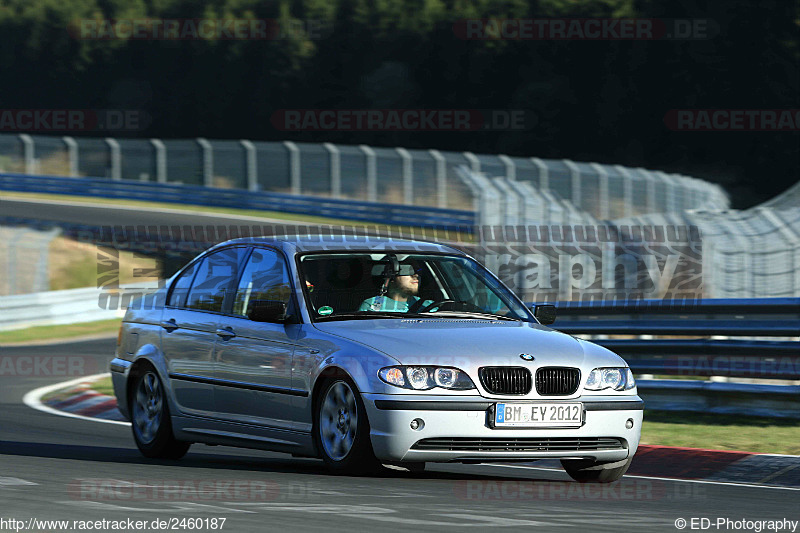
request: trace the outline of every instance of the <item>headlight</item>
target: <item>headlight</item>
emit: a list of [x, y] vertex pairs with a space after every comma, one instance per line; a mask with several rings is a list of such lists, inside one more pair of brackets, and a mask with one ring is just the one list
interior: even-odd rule
[[452, 368], [437, 368], [434, 373], [434, 380], [437, 386], [445, 388], [452, 388], [458, 380], [459, 371]]
[[597, 368], [592, 370], [588, 376], [586, 384], [584, 388], [588, 390], [603, 390], [607, 389], [620, 390], [628, 390], [633, 389], [636, 385], [632, 372], [628, 367], [619, 368], [618, 366], [613, 368]]
[[475, 389], [474, 384], [467, 374], [458, 369], [449, 367], [419, 366], [398, 366], [382, 368], [378, 373], [379, 378], [386, 383], [401, 388], [419, 390], [427, 390], [437, 387], [453, 390], [460, 390]]
[[621, 370], [614, 368], [608, 369], [602, 369], [601, 374], [601, 385], [603, 389], [608, 388], [616, 389], [621, 388], [620, 385], [623, 385], [623, 374]]
[[429, 385], [429, 375], [427, 369], [424, 367], [407, 367], [406, 371], [411, 387], [418, 390], [422, 390], [430, 388]]

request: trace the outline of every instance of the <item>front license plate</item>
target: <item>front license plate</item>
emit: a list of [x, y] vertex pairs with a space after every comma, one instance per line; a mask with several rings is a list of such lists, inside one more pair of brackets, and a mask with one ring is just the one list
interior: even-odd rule
[[496, 427], [581, 427], [583, 420], [583, 407], [581, 403], [496, 403], [494, 423]]

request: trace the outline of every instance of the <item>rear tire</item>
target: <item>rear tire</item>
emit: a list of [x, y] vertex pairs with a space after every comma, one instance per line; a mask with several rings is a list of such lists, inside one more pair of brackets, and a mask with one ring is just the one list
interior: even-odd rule
[[575, 480], [581, 482], [611, 483], [620, 479], [628, 469], [634, 457], [630, 457], [626, 460], [611, 462], [599, 462], [588, 460], [562, 460], [561, 462], [567, 473]]
[[131, 415], [131, 424], [134, 439], [139, 450], [145, 457], [161, 459], [179, 459], [186, 454], [191, 444], [174, 438], [166, 393], [165, 389], [155, 370], [148, 366], [142, 373], [134, 378], [129, 407]]
[[370, 428], [363, 402], [356, 386], [349, 378], [338, 378], [330, 380], [323, 384], [319, 398], [315, 403], [314, 418], [314, 440], [320, 455], [328, 468], [335, 472], [346, 473], [371, 473], [380, 470], [381, 466], [374, 454], [370, 438]]

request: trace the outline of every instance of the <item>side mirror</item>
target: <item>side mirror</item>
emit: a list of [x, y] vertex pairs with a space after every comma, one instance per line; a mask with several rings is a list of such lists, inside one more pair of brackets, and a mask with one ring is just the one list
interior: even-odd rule
[[548, 325], [554, 323], [556, 319], [557, 314], [555, 305], [547, 304], [540, 305], [534, 305], [534, 315], [540, 323], [544, 325]]
[[250, 308], [247, 316], [251, 320], [256, 322], [285, 323], [286, 317], [287, 305], [283, 302], [271, 300], [255, 300], [250, 303]]

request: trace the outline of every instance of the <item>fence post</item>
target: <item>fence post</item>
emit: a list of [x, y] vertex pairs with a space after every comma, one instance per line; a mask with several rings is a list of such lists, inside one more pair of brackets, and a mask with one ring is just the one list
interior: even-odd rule
[[473, 153], [469, 152], [464, 152], [463, 155], [470, 163], [470, 170], [475, 173], [480, 173], [481, 169], [481, 165], [479, 160]]
[[778, 231], [789, 245], [790, 249], [793, 275], [793, 280], [790, 289], [790, 296], [795, 295], [800, 287], [800, 265], [796, 263], [800, 255], [800, 233], [796, 233], [783, 221], [775, 214], [774, 209], [766, 206], [761, 208], [756, 208], [757, 212], [770, 221], [776, 227]]
[[301, 190], [302, 186], [301, 181], [301, 166], [299, 148], [292, 141], [283, 141], [283, 144], [289, 152], [290, 164], [290, 188], [292, 194], [301, 194]]
[[599, 201], [599, 215], [602, 220], [608, 220], [610, 215], [609, 194], [609, 180], [608, 173], [602, 165], [595, 163], [590, 163], [590, 166], [598, 173], [599, 177], [600, 192]]
[[641, 167], [637, 167], [637, 171], [645, 178], [645, 182], [647, 189], [647, 213], [654, 213], [656, 210], [656, 199], [655, 182], [652, 178], [649, 171]]
[[564, 159], [562, 161], [569, 170], [570, 172], [572, 188], [572, 195], [571, 202], [576, 207], [582, 207], [581, 196], [581, 192], [580, 171], [576, 164], [573, 161]]
[[680, 175], [680, 176], [688, 186], [688, 199], [687, 201], [689, 205], [688, 209], [697, 209], [701, 203], [699, 192], [700, 192], [696, 185], [695, 180], [688, 176]]
[[150, 142], [153, 147], [155, 152], [156, 168], [156, 181], [159, 183], [167, 183], [167, 157], [165, 145], [160, 139], [150, 139]]
[[18, 250], [20, 246], [19, 244], [27, 234], [34, 230], [32, 230], [25, 228], [20, 228], [12, 238], [8, 241], [8, 268], [7, 277], [9, 288], [9, 296], [19, 292], [17, 276], [17, 259], [19, 256]]
[[323, 143], [323, 147], [329, 152], [330, 158], [330, 186], [331, 196], [334, 198], [341, 198], [341, 162], [339, 149], [333, 143]]
[[24, 173], [29, 175], [34, 174], [34, 167], [35, 163], [34, 156], [34, 143], [31, 136], [27, 134], [19, 134], [19, 140], [23, 143]]
[[214, 187], [213, 176], [213, 152], [210, 142], [203, 138], [197, 138], [196, 141], [200, 146], [202, 151], [202, 164], [203, 184], [207, 187]]
[[673, 177], [661, 171], [655, 171], [651, 174], [659, 179], [665, 184], [666, 198], [666, 212], [670, 213], [674, 213], [679, 211], [677, 204], [675, 181]]
[[111, 178], [114, 180], [121, 180], [121, 152], [119, 143], [114, 138], [106, 138], [105, 141], [109, 148], [111, 171]]
[[69, 171], [69, 177], [79, 177], [79, 157], [78, 146], [76, 142], [72, 137], [64, 136], [62, 139], [67, 148]]
[[246, 175], [247, 187], [249, 191], [258, 191], [257, 170], [257, 163], [255, 146], [250, 140], [240, 140], [240, 143], [245, 151], [246, 171]]
[[537, 167], [539, 174], [539, 189], [545, 192], [549, 190], [549, 169], [545, 163], [539, 158], [535, 157], [531, 157], [530, 159], [533, 164]]
[[442, 208], [447, 208], [447, 191], [446, 168], [446, 161], [445, 159], [438, 150], [431, 149], [429, 152], [436, 162], [437, 203], [437, 207]]
[[367, 200], [373, 202], [377, 202], [377, 166], [376, 155], [373, 149], [366, 145], [359, 145], [360, 150], [365, 154], [366, 160], [367, 182]]
[[37, 263], [33, 288], [33, 292], [41, 292], [49, 290], [49, 246], [52, 240], [62, 233], [61, 228], [54, 228], [43, 234], [43, 241], [40, 245], [39, 250], [39, 255]]
[[501, 154], [497, 156], [500, 161], [504, 164], [506, 171], [505, 177], [509, 180], [516, 180], [516, 167], [513, 161], [510, 157], [506, 155]]
[[623, 214], [624, 217], [629, 217], [633, 215], [633, 177], [628, 168], [618, 165], [613, 166], [623, 178], [623, 204], [624, 209]]
[[395, 149], [402, 159], [403, 190], [404, 204], [409, 205], [413, 205], [414, 201], [413, 194], [413, 162], [412, 157], [408, 151], [404, 148], [398, 147]]

